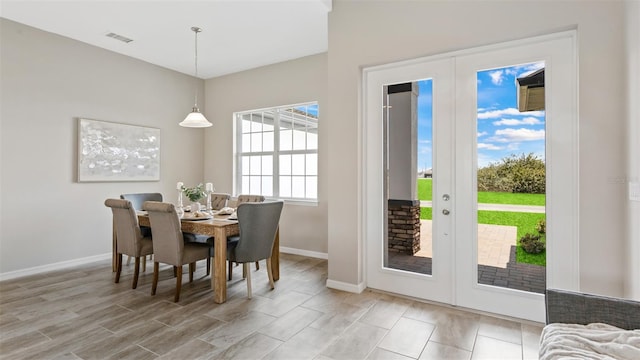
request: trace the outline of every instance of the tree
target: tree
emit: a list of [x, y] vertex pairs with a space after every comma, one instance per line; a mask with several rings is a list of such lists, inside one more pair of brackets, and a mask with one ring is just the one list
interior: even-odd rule
[[546, 184], [545, 163], [532, 153], [525, 155], [524, 153], [520, 156], [512, 154], [502, 159], [497, 163], [491, 163], [487, 166], [478, 170], [477, 176], [478, 184], [478, 191], [490, 191], [520, 193], [531, 193], [544, 194], [546, 189]]

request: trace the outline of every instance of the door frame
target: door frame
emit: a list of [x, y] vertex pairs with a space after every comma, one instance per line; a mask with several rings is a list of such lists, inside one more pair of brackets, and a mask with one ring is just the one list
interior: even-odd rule
[[[578, 87], [577, 31], [571, 30], [562, 32], [446, 53], [388, 64], [364, 68], [362, 72], [362, 84], [360, 102], [362, 116], [359, 123], [361, 141], [360, 146], [360, 206], [359, 231], [364, 249], [362, 253], [364, 268], [364, 285], [370, 286], [370, 276], [374, 276], [369, 269], [368, 254], [383, 241], [380, 219], [383, 209], [383, 160], [380, 151], [383, 139], [378, 128], [381, 126], [381, 106], [377, 109], [378, 100], [369, 88], [375, 75], [388, 69], [417, 66], [423, 63], [509, 48], [567, 38], [572, 64], [570, 71], [554, 74], [570, 85], [570, 100], [562, 114], [553, 114], [557, 118], [562, 118], [562, 121], [547, 122], [546, 149], [547, 169], [550, 173], [547, 178], [547, 209], [547, 218], [563, 217], [562, 221], [547, 221], [547, 230], [556, 234], [554, 239], [562, 241], [550, 241], [547, 245], [547, 257], [546, 276], [547, 288], [554, 288], [570, 290], [579, 290], [580, 281], [579, 264], [579, 200]], [[453, 286], [451, 305], [458, 305], [455, 286]], [[455, 237], [453, 237], [453, 249], [458, 248]], [[561, 178], [554, 169], [563, 169]], [[400, 79], [396, 82], [416, 80], [414, 79]], [[381, 96], [382, 92], [381, 88], [376, 91]], [[531, 320], [544, 321], [537, 317]], [[442, 195], [435, 193], [434, 198]], [[455, 233], [455, 225], [451, 230]], [[455, 281], [455, 269], [453, 275]]]

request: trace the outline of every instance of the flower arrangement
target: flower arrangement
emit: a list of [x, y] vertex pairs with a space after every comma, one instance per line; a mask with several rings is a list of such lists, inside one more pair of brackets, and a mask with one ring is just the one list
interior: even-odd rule
[[206, 194], [203, 189], [203, 184], [201, 183], [195, 187], [190, 188], [186, 187], [183, 185], [181, 188], [184, 194], [188, 197], [190, 201], [194, 202], [198, 201], [206, 196]]

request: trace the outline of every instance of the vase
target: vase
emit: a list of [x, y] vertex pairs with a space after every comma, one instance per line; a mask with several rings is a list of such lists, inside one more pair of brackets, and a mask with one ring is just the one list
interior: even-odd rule
[[201, 204], [198, 202], [192, 202], [191, 205], [191, 212], [194, 213], [199, 212], [201, 209]]

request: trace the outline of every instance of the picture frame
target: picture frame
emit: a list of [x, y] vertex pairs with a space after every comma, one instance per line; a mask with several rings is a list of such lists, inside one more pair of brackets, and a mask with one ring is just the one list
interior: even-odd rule
[[79, 117], [78, 122], [78, 182], [144, 181], [160, 181], [160, 129], [148, 127], [89, 119]]

